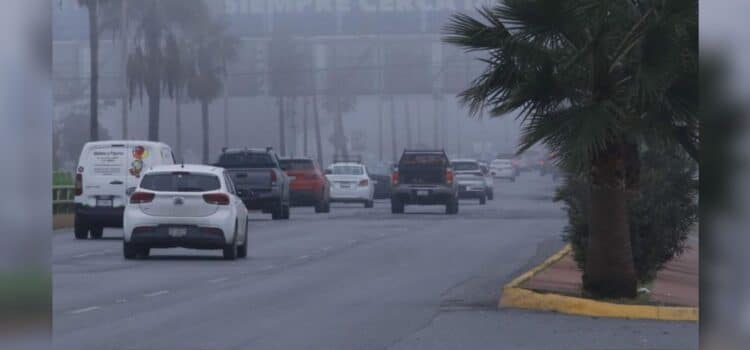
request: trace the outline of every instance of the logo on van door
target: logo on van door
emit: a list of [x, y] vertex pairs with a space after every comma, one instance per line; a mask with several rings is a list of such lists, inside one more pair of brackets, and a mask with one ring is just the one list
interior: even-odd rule
[[144, 165], [144, 160], [149, 157], [149, 153], [144, 146], [135, 146], [132, 153], [134, 159], [129, 170], [130, 174], [138, 178], [139, 178], [143, 169]]

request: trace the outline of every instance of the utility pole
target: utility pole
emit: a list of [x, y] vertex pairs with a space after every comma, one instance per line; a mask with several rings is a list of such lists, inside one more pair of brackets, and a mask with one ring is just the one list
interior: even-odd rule
[[120, 28], [121, 42], [121, 59], [122, 79], [121, 84], [122, 92], [121, 90], [122, 98], [122, 139], [124, 140], [128, 139], [128, 113], [129, 93], [129, 89], [127, 81], [128, 44], [127, 7], [127, 0], [122, 0], [121, 9], [121, 24]]
[[391, 133], [392, 156], [393, 162], [397, 162], [397, 148], [398, 148], [397, 144], [396, 123], [395, 110], [395, 106], [394, 95], [389, 96], [390, 101], [390, 105]]
[[303, 117], [302, 115], [303, 121], [303, 156], [309, 156], [308, 149], [308, 118], [309, 100], [308, 96], [303, 96]]

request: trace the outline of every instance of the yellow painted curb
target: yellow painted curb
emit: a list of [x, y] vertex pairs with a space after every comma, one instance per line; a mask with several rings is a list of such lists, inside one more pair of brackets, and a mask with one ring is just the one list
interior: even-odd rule
[[670, 321], [698, 321], [699, 317], [698, 307], [680, 307], [620, 304], [562, 295], [551, 293], [542, 293], [518, 287], [524, 282], [562, 258], [571, 252], [571, 246], [567, 246], [538, 266], [516, 278], [505, 286], [498, 306], [547, 311], [553, 311], [568, 314], [586, 316], [637, 319], [646, 319]]

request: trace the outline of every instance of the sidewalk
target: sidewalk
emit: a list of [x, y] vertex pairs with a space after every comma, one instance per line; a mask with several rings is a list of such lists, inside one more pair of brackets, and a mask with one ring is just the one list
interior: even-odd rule
[[685, 252], [671, 261], [658, 273], [648, 297], [625, 303], [589, 299], [582, 296], [581, 273], [572, 257], [569, 247], [549, 259], [543, 264], [505, 286], [500, 305], [506, 307], [514, 307], [592, 316], [653, 319], [666, 320], [698, 320], [699, 294], [699, 248], [697, 240], [691, 239]]
[[[684, 306], [697, 307], [699, 302], [698, 279], [698, 259], [699, 253], [697, 245], [691, 245], [682, 255], [669, 262], [658, 274], [653, 286], [652, 292], [648, 301], [654, 304], [672, 306]], [[521, 288], [542, 292], [549, 292], [582, 298], [581, 273], [571, 255], [567, 255], [538, 274], [520, 285]]]

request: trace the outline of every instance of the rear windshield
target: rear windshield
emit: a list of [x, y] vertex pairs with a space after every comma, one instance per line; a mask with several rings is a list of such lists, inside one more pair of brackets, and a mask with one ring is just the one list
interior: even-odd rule
[[314, 165], [312, 160], [302, 159], [295, 159], [293, 160], [281, 160], [280, 165], [283, 170], [307, 170], [314, 169]]
[[334, 166], [332, 169], [332, 174], [337, 175], [363, 175], [364, 173], [363, 168], [360, 166], [350, 166], [343, 165], [339, 166]]
[[166, 192], [201, 192], [214, 191], [221, 188], [220, 180], [217, 176], [208, 174], [197, 174], [185, 172], [177, 172], [173, 173], [165, 173], [149, 174], [144, 177], [141, 182], [140, 187], [148, 190]]
[[456, 171], [474, 171], [479, 170], [479, 166], [478, 163], [474, 162], [452, 162], [453, 169]]
[[246, 152], [244, 153], [226, 153], [221, 155], [219, 161], [216, 165], [225, 168], [273, 168], [277, 166], [271, 155], [267, 153], [256, 153]]
[[440, 166], [444, 166], [447, 164], [447, 160], [443, 154], [428, 154], [404, 154], [401, 159], [400, 165], [421, 165]]

